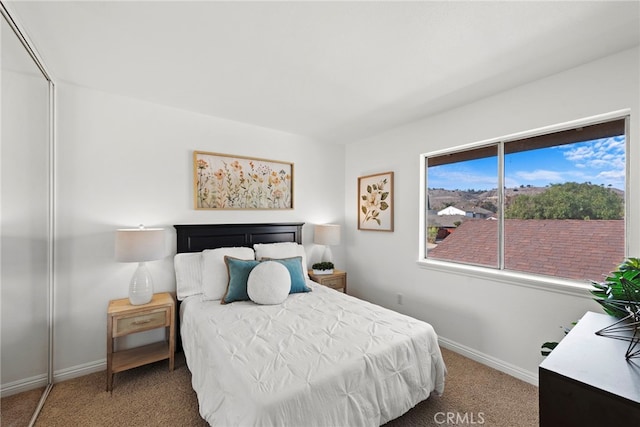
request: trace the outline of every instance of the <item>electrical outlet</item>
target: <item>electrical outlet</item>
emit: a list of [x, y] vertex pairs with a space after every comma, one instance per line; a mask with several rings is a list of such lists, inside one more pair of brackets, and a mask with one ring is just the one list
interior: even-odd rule
[[402, 305], [403, 303], [403, 295], [399, 293], [397, 295], [397, 303], [398, 305]]

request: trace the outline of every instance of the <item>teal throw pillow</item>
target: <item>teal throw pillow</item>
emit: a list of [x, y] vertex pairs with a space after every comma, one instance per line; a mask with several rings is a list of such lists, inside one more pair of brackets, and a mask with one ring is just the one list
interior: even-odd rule
[[290, 293], [308, 292], [312, 290], [306, 286], [305, 276], [304, 272], [302, 268], [302, 256], [297, 257], [288, 258], [280, 259], [269, 259], [272, 261], [278, 262], [282, 264], [286, 267], [290, 274], [291, 278], [291, 288]]
[[237, 301], [245, 301], [250, 299], [247, 292], [247, 283], [250, 272], [261, 262], [254, 260], [243, 260], [235, 258], [229, 256], [225, 256], [224, 259], [227, 266], [229, 281], [226, 292], [220, 303], [225, 304]]

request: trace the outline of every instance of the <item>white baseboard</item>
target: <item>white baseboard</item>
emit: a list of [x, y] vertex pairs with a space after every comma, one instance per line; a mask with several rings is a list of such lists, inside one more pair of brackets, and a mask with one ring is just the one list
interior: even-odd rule
[[[54, 372], [53, 379], [54, 384], [60, 382], [97, 372], [106, 371], [106, 359], [96, 361], [87, 363], [60, 370]], [[2, 384], [0, 390], [1, 397], [5, 397], [37, 388], [47, 386], [47, 375], [44, 374], [12, 382], [7, 384]]]
[[1, 385], [0, 394], [2, 398], [23, 392], [42, 387], [46, 387], [48, 382], [47, 374], [43, 374], [35, 376], [28, 378], [19, 380], [9, 383]]
[[441, 346], [471, 359], [512, 376], [533, 385], [538, 386], [538, 374], [533, 372], [528, 371], [506, 362], [473, 349], [448, 339], [440, 336], [438, 339]]
[[106, 359], [96, 361], [87, 363], [60, 370], [54, 372], [54, 376], [53, 378], [55, 383], [67, 380], [97, 372], [104, 371], [106, 370]]

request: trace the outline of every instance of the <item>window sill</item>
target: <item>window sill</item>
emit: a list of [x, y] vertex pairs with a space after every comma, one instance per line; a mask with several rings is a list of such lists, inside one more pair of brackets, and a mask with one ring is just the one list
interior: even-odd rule
[[429, 260], [418, 260], [417, 264], [422, 268], [449, 273], [463, 275], [476, 278], [481, 278], [519, 286], [591, 299], [594, 298], [589, 291], [592, 287], [587, 281], [582, 282], [539, 275], [529, 274], [500, 270], [495, 270], [488, 268], [470, 265], [452, 263], [443, 261]]

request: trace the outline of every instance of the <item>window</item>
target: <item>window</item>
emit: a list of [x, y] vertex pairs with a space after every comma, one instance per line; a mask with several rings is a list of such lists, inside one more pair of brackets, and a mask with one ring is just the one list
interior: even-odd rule
[[604, 121], [590, 121], [543, 132], [530, 132], [525, 135], [506, 137], [456, 150], [423, 155], [425, 184], [423, 253], [426, 259], [575, 280], [600, 280], [625, 259], [625, 200], [626, 186], [627, 118], [618, 116]]

